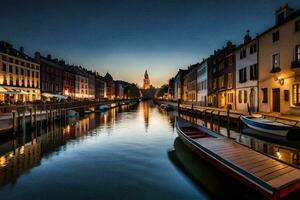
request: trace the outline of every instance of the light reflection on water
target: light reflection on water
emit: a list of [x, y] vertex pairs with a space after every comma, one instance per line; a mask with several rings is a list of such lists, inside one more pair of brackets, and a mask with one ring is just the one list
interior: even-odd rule
[[[213, 183], [210, 188], [209, 185], [213, 180], [220, 183], [220, 179], [208, 174], [217, 174], [218, 172], [210, 169], [211, 167], [199, 162], [199, 158], [191, 159], [189, 163], [197, 163], [197, 170], [193, 169], [193, 164], [189, 164], [185, 170], [180, 169], [182, 164], [174, 162], [167, 153], [173, 146], [177, 134], [174, 128], [174, 117], [176, 112], [164, 112], [151, 102], [143, 102], [132, 107], [124, 106], [102, 113], [93, 113], [80, 119], [69, 119], [68, 125], [59, 122], [46, 128], [13, 138], [7, 138], [3, 137], [0, 141], [0, 193], [1, 199], [113, 199], [210, 199], [227, 192], [224, 188], [215, 188]], [[229, 135], [238, 141], [259, 151], [277, 156], [284, 161], [292, 163], [295, 157], [295, 149], [287, 147], [265, 142], [246, 135], [242, 135], [235, 131], [231, 130]], [[227, 129], [217, 124], [212, 124], [192, 117], [181, 115], [181, 117], [212, 129], [226, 136]], [[201, 176], [200, 184], [193, 181], [195, 173], [206, 174], [205, 178]], [[190, 169], [189, 173], [192, 177], [184, 175], [187, 169]], [[227, 180], [218, 185], [226, 185]], [[185, 151], [176, 153], [186, 155]]]
[[180, 173], [168, 158], [167, 151], [172, 145], [177, 135], [174, 131], [173, 123], [173, 117], [161, 112], [152, 102], [143, 102], [130, 108], [124, 106], [118, 109], [114, 109], [104, 113], [91, 114], [79, 120], [73, 119], [66, 126], [61, 122], [25, 136], [21, 135], [13, 139], [5, 138], [1, 139], [0, 153], [0, 199], [113, 199], [206, 199], [210, 197], [209, 193], [205, 192], [198, 188], [185, 176]]

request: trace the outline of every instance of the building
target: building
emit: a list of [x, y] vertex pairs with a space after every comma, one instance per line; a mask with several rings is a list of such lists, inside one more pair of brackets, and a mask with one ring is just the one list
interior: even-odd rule
[[115, 97], [115, 85], [114, 81], [112, 77], [109, 73], [106, 73], [105, 77], [104, 77], [106, 81], [106, 90], [107, 98], [110, 99], [114, 99]]
[[226, 45], [223, 49], [215, 51], [214, 54], [209, 57], [208, 64], [208, 105], [213, 107], [222, 108], [227, 108], [228, 105], [230, 109], [235, 109], [235, 56], [234, 51], [236, 47], [229, 40]]
[[88, 99], [93, 100], [91, 99], [95, 99], [95, 74], [91, 71], [89, 71], [85, 70], [86, 74], [87, 72], [88, 80]]
[[64, 61], [58, 61], [58, 59], [52, 59], [51, 54], [46, 57], [42, 56], [39, 52], [35, 52], [35, 59], [38, 64], [39, 62], [40, 68], [41, 89], [41, 94], [43, 99], [48, 99], [54, 97], [56, 96], [54, 95], [62, 95], [63, 93], [63, 83], [64, 65]]
[[235, 51], [236, 63], [236, 110], [247, 112], [248, 108], [253, 112], [257, 112], [258, 108], [258, 63], [257, 59], [258, 55], [258, 45], [256, 39], [252, 39], [250, 35], [248, 30], [244, 38], [244, 43], [239, 46]]
[[74, 72], [75, 74], [75, 99], [88, 99], [89, 97], [89, 91], [88, 84], [89, 86], [88, 79], [88, 75], [83, 69], [81, 66], [70, 66]]
[[143, 90], [144, 89], [149, 89], [150, 87], [150, 81], [149, 76], [147, 72], [147, 71], [146, 69], [144, 76]]
[[73, 69], [74, 68], [67, 65], [64, 65], [63, 78], [63, 83], [62, 81], [63, 89], [63, 95], [69, 97], [67, 98], [75, 99], [75, 73]]
[[197, 101], [199, 105], [203, 106], [207, 106], [207, 94], [208, 96], [207, 87], [207, 78], [208, 80], [207, 71], [207, 61], [205, 58], [199, 65], [198, 69], [197, 70]]
[[287, 5], [285, 5], [277, 10], [275, 14], [275, 25], [270, 28], [266, 31], [258, 36], [259, 46], [258, 60], [259, 66], [259, 111], [264, 112], [274, 112], [290, 114], [300, 114], [300, 37], [300, 10], [294, 11]]
[[191, 65], [188, 69], [188, 73], [184, 76], [184, 97], [184, 101], [192, 102], [196, 102], [197, 100], [197, 71], [199, 67], [199, 63]]
[[106, 82], [105, 78], [101, 76], [97, 73], [95, 73], [95, 99], [102, 99], [107, 98], [106, 91]]
[[174, 99], [175, 101], [182, 100], [183, 100], [183, 86], [184, 78], [185, 74], [189, 71], [187, 70], [179, 69], [179, 70], [174, 79]]
[[125, 98], [126, 94], [125, 96], [125, 88], [130, 86], [131, 85], [127, 82], [119, 80], [118, 80], [116, 81], [115, 82], [115, 90], [116, 98], [121, 99]]
[[174, 99], [174, 79], [173, 76], [170, 80], [169, 78], [168, 87], [168, 99]]
[[0, 64], [1, 68], [0, 73], [0, 101], [4, 103], [21, 103], [33, 101], [41, 99], [40, 90], [40, 66], [33, 58], [29, 56], [24, 53], [24, 49], [22, 46], [18, 51], [10, 44], [1, 40], [0, 45]]

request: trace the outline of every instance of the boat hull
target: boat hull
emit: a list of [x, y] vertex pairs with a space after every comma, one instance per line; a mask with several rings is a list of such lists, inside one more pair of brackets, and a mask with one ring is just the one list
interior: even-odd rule
[[284, 137], [286, 137], [288, 133], [291, 128], [291, 127], [284, 126], [286, 127], [272, 125], [268, 124], [266, 124], [254, 121], [255, 120], [251, 120], [245, 117], [241, 117], [241, 120], [249, 127], [253, 129], [258, 131], [267, 133]]

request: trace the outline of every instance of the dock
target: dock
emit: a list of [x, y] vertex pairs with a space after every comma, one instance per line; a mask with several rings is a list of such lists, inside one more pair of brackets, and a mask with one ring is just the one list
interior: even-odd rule
[[[288, 194], [294, 190], [298, 189], [300, 186], [300, 170], [294, 167], [285, 164], [272, 158], [257, 152], [249, 148], [239, 144], [227, 138], [217, 139], [210, 137], [204, 138], [195, 139], [199, 144], [213, 155], [217, 159], [222, 161], [233, 170], [238, 174], [248, 180], [247, 183], [252, 188], [258, 189], [267, 197], [274, 199], [279, 199], [284, 197]], [[224, 168], [220, 170], [227, 170]]]

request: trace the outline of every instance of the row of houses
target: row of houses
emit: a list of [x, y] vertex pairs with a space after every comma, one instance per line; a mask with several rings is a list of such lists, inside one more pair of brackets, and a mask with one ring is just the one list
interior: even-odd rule
[[112, 76], [108, 73], [103, 77], [97, 72], [89, 70], [81, 66], [67, 64], [64, 60], [58, 60], [50, 55], [44, 56], [37, 52], [35, 53], [34, 57], [31, 57], [24, 52], [24, 48], [15, 49], [12, 45], [7, 42], [1, 41], [0, 44], [0, 102], [4, 104], [7, 103], [16, 103], [33, 102], [39, 100], [67, 99], [74, 100], [84, 100], [124, 98], [124, 88], [128, 86], [128, 83], [123, 81], [114, 81]]
[[233, 110], [246, 111], [250, 109], [254, 112], [258, 111], [263, 112], [275, 112], [296, 114], [300, 114], [300, 10], [293, 11], [287, 4], [277, 10], [275, 14], [275, 24], [267, 30], [252, 39], [248, 30], [244, 36], [243, 44], [236, 45], [229, 41], [222, 49], [215, 50], [213, 54], [204, 59], [200, 62], [190, 66], [186, 69], [180, 69], [174, 78], [170, 79], [169, 85], [174, 85], [173, 93], [169, 94], [175, 101], [179, 100], [201, 105], [222, 108], [229, 108]]

